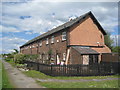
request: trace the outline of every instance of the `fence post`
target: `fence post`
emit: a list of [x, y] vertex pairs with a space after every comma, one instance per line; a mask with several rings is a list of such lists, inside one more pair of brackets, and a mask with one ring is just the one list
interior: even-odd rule
[[52, 74], [52, 64], [51, 66], [51, 76]]
[[98, 64], [98, 75], [101, 75], [100, 68], [100, 64]]
[[77, 65], [77, 75], [79, 75], [79, 65]]
[[37, 63], [37, 71], [39, 71], [39, 63]]

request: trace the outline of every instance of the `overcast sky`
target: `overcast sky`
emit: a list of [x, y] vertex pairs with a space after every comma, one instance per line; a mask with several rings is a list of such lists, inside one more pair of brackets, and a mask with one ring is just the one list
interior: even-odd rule
[[[0, 18], [3, 18], [0, 21], [0, 28], [2, 28], [1, 34], [0, 35], [0, 39], [2, 42], [3, 47], [1, 48], [0, 52], [3, 53], [7, 53], [11, 52], [14, 48], [18, 49], [19, 47], [20, 46], [29, 40], [32, 39], [37, 36], [52, 29], [53, 28], [66, 22], [72, 17], [73, 18], [78, 17], [81, 15], [90, 11], [92, 11], [92, 12], [103, 27], [106, 31], [111, 33], [111, 38], [114, 38], [116, 35], [117, 39], [120, 35], [118, 33], [118, 3], [116, 2], [73, 2], [56, 2], [58, 1], [52, 2], [39, 2], [35, 0], [22, 0], [22, 2], [13, 2], [5, 1], [1, 3], [2, 9], [0, 12], [2, 12], [2, 16], [0, 16]], [[116, 44], [115, 42], [114, 45]]]

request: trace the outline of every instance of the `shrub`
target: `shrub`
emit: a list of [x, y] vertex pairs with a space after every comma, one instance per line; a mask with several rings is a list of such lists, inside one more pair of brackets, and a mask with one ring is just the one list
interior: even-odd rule
[[15, 63], [19, 63], [20, 64], [24, 63], [25, 59], [25, 55], [23, 54], [16, 54], [15, 56], [14, 54]]
[[16, 64], [17, 68], [25, 68], [26, 66], [26, 64]]
[[15, 63], [22, 64], [26, 61], [30, 61], [29, 60], [33, 61], [37, 61], [38, 57], [37, 53], [36, 55], [29, 55], [21, 54], [17, 54], [13, 57], [15, 58]]
[[25, 60], [36, 61], [37, 61], [38, 57], [37, 53], [36, 55], [25, 55]]

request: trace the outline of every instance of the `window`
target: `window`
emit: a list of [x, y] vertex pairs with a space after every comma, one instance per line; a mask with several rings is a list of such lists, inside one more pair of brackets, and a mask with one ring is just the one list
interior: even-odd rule
[[51, 43], [54, 43], [54, 36], [52, 36], [51, 39]]
[[102, 36], [101, 34], [101, 38], [102, 40]]
[[42, 59], [42, 55], [40, 54], [39, 58]]
[[47, 53], [46, 58], [47, 61], [49, 59], [49, 55]]
[[42, 41], [40, 41], [39, 45], [41, 48], [42, 44]]
[[50, 43], [48, 41], [48, 37], [46, 40], [46, 44]]
[[66, 32], [62, 32], [62, 41], [66, 40]]
[[66, 53], [63, 53], [63, 59], [65, 62], [66, 57]]

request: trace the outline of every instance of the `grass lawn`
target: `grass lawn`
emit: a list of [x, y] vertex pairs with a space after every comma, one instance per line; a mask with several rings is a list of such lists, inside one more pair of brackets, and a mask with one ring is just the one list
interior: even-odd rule
[[[37, 83], [45, 87], [50, 88], [118, 88], [118, 80], [109, 80], [105, 81], [98, 81], [100, 82], [95, 81], [81, 82], [43, 82], [37, 81]], [[56, 79], [67, 80], [72, 79], [70, 80], [87, 79], [104, 79], [108, 77], [115, 78], [119, 77], [117, 75], [107, 76], [97, 76], [83, 77], [54, 77], [46, 75], [40, 72], [33, 70], [29, 70], [31, 71], [27, 71], [23, 72], [24, 74], [28, 76], [33, 78], [46, 79]]]
[[118, 78], [118, 75], [104, 76], [91, 76], [87, 77], [77, 76], [79, 77], [76, 76], [72, 77], [68, 77], [62, 76], [54, 77], [47, 75], [45, 75], [45, 74], [38, 71], [32, 70], [28, 71], [24, 71], [23, 73], [28, 76], [33, 78], [46, 79], [61, 79], [66, 80], [71, 79], [75, 80], [76, 79], [104, 79], [108, 77], [114, 78]]
[[37, 81], [37, 83], [45, 87], [50, 88], [118, 88], [118, 80], [111, 80], [109, 81], [102, 81], [98, 82], [94, 81], [84, 82], [61, 82], [63, 83], [59, 82], [43, 82]]
[[3, 64], [2, 66], [2, 88], [14, 88], [12, 84], [10, 83], [7, 72], [5, 70]]

